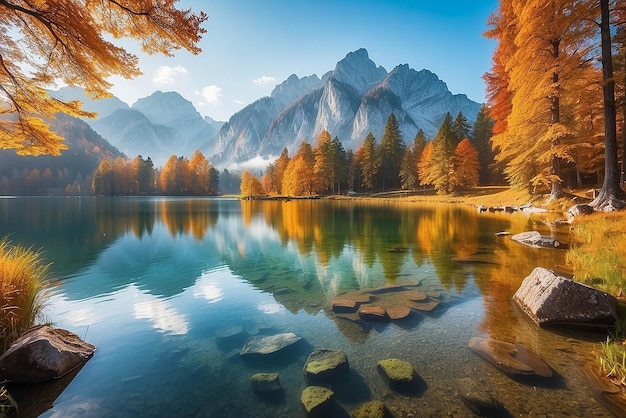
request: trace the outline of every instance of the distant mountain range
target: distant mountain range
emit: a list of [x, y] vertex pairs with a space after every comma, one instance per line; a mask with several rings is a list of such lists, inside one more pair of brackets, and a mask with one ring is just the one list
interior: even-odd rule
[[158, 91], [147, 97], [138, 100], [131, 107], [116, 97], [99, 100], [93, 100], [85, 96], [83, 89], [66, 87], [54, 93], [64, 100], [80, 100], [85, 110], [99, 113], [96, 119], [84, 119], [95, 131], [130, 158], [140, 155], [144, 158], [150, 157], [157, 166], [162, 166], [171, 155], [191, 157], [195, 150], [200, 150], [208, 157], [207, 151], [210, 147], [224, 122], [217, 122], [208, 117], [203, 118], [190, 102], [174, 91], [165, 93]]
[[285, 146], [292, 156], [303, 139], [315, 146], [319, 132], [326, 130], [341, 140], [345, 148], [356, 150], [370, 131], [380, 141], [389, 113], [394, 113], [405, 141], [410, 142], [420, 128], [429, 137], [433, 138], [447, 111], [456, 116], [460, 111], [472, 124], [481, 106], [463, 94], [453, 95], [435, 74], [427, 70], [416, 71], [405, 64], [399, 65], [390, 72], [372, 62], [364, 48], [350, 53], [319, 79], [316, 74], [302, 78], [292, 75], [274, 88], [270, 96], [261, 98], [236, 113], [226, 122], [219, 122], [200, 115], [191, 103], [175, 92], [157, 92], [129, 106], [117, 98], [94, 101], [86, 98], [81, 89], [65, 88], [53, 93], [64, 99], [77, 99], [83, 101], [85, 109], [98, 112], [98, 119], [85, 121], [98, 133], [130, 158], [139, 155], [151, 158], [157, 166], [162, 164], [172, 155], [191, 157], [195, 150], [200, 150], [218, 169], [258, 157], [269, 159], [277, 157]]

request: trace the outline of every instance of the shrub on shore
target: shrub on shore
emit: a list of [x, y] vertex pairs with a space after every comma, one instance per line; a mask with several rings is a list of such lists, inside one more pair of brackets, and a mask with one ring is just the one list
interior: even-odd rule
[[4, 352], [23, 332], [34, 325], [41, 315], [44, 301], [42, 292], [46, 284], [46, 277], [49, 265], [44, 263], [40, 252], [18, 245], [13, 245], [5, 236], [0, 241], [0, 352]]

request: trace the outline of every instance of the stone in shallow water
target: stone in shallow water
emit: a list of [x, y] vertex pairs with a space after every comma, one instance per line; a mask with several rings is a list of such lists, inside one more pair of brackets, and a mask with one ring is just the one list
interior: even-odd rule
[[477, 416], [509, 416], [504, 414], [503, 408], [485, 388], [480, 385], [472, 378], [462, 378], [454, 380], [455, 382], [459, 396], [464, 404]]
[[367, 320], [383, 321], [387, 319], [386, 311], [382, 307], [376, 306], [361, 306], [358, 310], [358, 314], [362, 319]]
[[504, 341], [491, 338], [472, 337], [469, 342], [469, 348], [474, 352], [507, 375], [516, 375], [535, 376], [548, 378], [553, 375], [551, 368], [535, 353], [521, 346]]
[[334, 398], [334, 393], [332, 390], [318, 386], [309, 386], [304, 389], [301, 395], [301, 404], [309, 418], [317, 418], [326, 417], [333, 408]]
[[427, 300], [429, 301], [419, 302], [414, 302], [410, 304], [410, 308], [411, 308], [415, 310], [425, 312], [429, 312], [435, 309], [440, 303], [439, 301], [433, 300]]
[[386, 308], [386, 312], [388, 316], [391, 320], [396, 320], [403, 319], [409, 316], [411, 311], [410, 308], [404, 305], [399, 304], [397, 305], [390, 306]]
[[347, 356], [344, 351], [336, 350], [327, 350], [323, 349], [312, 352], [309, 356], [304, 366], [304, 373], [305, 379], [308, 384], [322, 384], [330, 382], [342, 374], [346, 374], [349, 370], [349, 365]]
[[354, 299], [344, 298], [336, 298], [332, 300], [332, 310], [337, 313], [348, 312], [352, 312], [356, 311], [357, 307], [357, 303]]
[[397, 359], [392, 358], [388, 359], [380, 360], [377, 365], [377, 368], [380, 374], [391, 389], [398, 390], [403, 390], [409, 387], [415, 381], [415, 372], [413, 367], [409, 362]]
[[255, 336], [248, 339], [245, 344], [240, 354], [242, 357], [254, 355], [268, 355], [279, 351], [296, 343], [302, 339], [293, 333], [284, 333], [270, 336]]
[[251, 377], [251, 383], [253, 388], [258, 394], [262, 395], [266, 395], [273, 396], [280, 393], [282, 389], [280, 382], [278, 373], [257, 373]]
[[553, 237], [544, 235], [542, 235], [537, 231], [529, 231], [512, 235], [511, 239], [522, 244], [533, 247], [538, 248], [558, 248], [560, 247], [565, 248], [565, 246], [560, 242]]
[[392, 415], [383, 402], [375, 400], [366, 403], [352, 412], [351, 415], [352, 418], [391, 418]]
[[423, 293], [418, 291], [406, 291], [402, 292], [399, 292], [398, 295], [399, 297], [404, 298], [410, 301], [415, 301], [417, 302], [426, 300], [427, 296]]

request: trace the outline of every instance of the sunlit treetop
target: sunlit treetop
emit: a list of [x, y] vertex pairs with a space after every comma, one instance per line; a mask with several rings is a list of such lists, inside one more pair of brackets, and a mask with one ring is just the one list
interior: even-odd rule
[[194, 13], [190, 9], [180, 10], [175, 7], [176, 0], [0, 0], [0, 149], [14, 149], [21, 155], [59, 154], [66, 147], [59, 136], [49, 130], [47, 120], [52, 119], [57, 111], [79, 117], [95, 116], [81, 109], [80, 101], [64, 102], [47, 94], [45, 89], [58, 84], [83, 87], [86, 93], [95, 99], [109, 97], [109, 77], [116, 75], [131, 79], [141, 74], [137, 56], [116, 45], [113, 40], [130, 37], [139, 41], [143, 53], [172, 55], [172, 51], [183, 48], [194, 54], [202, 52], [197, 45], [206, 30], [200, 26], [209, 18], [204, 12]]

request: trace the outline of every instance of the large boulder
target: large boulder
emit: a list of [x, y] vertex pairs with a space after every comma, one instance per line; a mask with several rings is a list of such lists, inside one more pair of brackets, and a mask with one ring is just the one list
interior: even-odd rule
[[16, 340], [0, 358], [0, 381], [5, 380], [20, 383], [29, 383], [40, 382], [61, 377], [71, 371], [85, 364], [94, 354], [96, 347], [83, 341], [75, 334], [63, 329], [54, 329], [49, 326], [41, 326], [32, 329]]
[[301, 340], [301, 337], [296, 336], [294, 333], [284, 333], [268, 336], [258, 336], [250, 337], [246, 342], [240, 353], [241, 357], [245, 357], [259, 355], [269, 355], [277, 352], [291, 346]]
[[327, 350], [323, 349], [312, 352], [307, 359], [303, 370], [306, 383], [314, 385], [328, 383], [340, 376], [348, 373], [349, 369], [349, 365], [347, 356], [344, 351], [336, 350]]
[[537, 231], [528, 231], [512, 235], [511, 239], [522, 244], [533, 247], [538, 248], [566, 248], [561, 242], [550, 236], [544, 235]]
[[513, 296], [513, 300], [532, 320], [540, 326], [553, 325], [574, 325], [588, 327], [606, 326], [614, 324], [616, 312], [616, 300], [613, 296], [559, 275], [545, 268], [537, 267], [529, 276], [525, 278], [520, 287]]
[[489, 338], [472, 337], [469, 342], [469, 348], [474, 352], [491, 364], [506, 374], [513, 376], [517, 375], [526, 376], [533, 376], [547, 378], [552, 377], [553, 373], [551, 368], [535, 353], [519, 345], [500, 340]]

